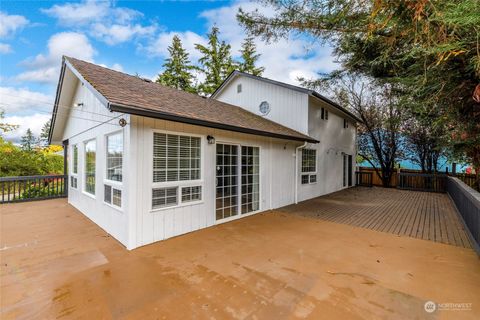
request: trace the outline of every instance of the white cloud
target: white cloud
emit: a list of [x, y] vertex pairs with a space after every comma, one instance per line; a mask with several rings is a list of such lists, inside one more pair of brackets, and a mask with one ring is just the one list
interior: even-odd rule
[[31, 81], [45, 83], [54, 83], [58, 81], [58, 77], [62, 55], [71, 56], [82, 60], [93, 61], [93, 57], [96, 53], [94, 48], [90, 43], [87, 37], [83, 34], [75, 32], [63, 32], [53, 35], [48, 41], [48, 52], [45, 54], [40, 54], [30, 59], [25, 60], [22, 63], [28, 70], [16, 76], [15, 79], [19, 81]]
[[[331, 47], [324, 46], [305, 37], [295, 37], [291, 36], [288, 40], [282, 39], [275, 43], [267, 44], [259, 39], [255, 40], [257, 46], [257, 50], [261, 55], [257, 64], [266, 67], [263, 76], [285, 82], [298, 85], [297, 77], [315, 78], [319, 72], [328, 72], [337, 68], [331, 53]], [[238, 2], [231, 5], [211, 10], [204, 11], [201, 15], [207, 20], [207, 25], [210, 29], [214, 24], [218, 26], [220, 30], [220, 36], [232, 45], [232, 54], [239, 55], [238, 51], [241, 47], [242, 42], [246, 36], [245, 30], [237, 23], [236, 16], [240, 7], [248, 12], [257, 8], [262, 14], [269, 15], [273, 13], [272, 9], [265, 7], [259, 7], [258, 4], [247, 2]]]
[[8, 114], [20, 112], [31, 112], [37, 110], [51, 111], [53, 104], [53, 97], [36, 91], [32, 91], [26, 88], [0, 87], [0, 108]]
[[8, 15], [6, 12], [0, 11], [0, 38], [4, 38], [13, 35], [16, 31], [21, 29], [26, 26], [29, 22], [25, 17], [18, 15]]
[[92, 33], [95, 37], [104, 42], [110, 45], [113, 45], [129, 41], [135, 37], [140, 36], [145, 36], [153, 34], [157, 28], [154, 26], [150, 26], [144, 27], [139, 24], [118, 25], [120, 24], [106, 25], [101, 23], [97, 23], [92, 26]]
[[179, 37], [182, 42], [182, 45], [186, 50], [189, 54], [191, 61], [196, 61], [200, 57], [200, 53], [195, 49], [195, 44], [198, 43], [206, 45], [208, 40], [201, 36], [196, 33], [189, 31], [184, 32], [165, 32], [158, 34], [155, 40], [149, 43], [145, 48], [146, 52], [151, 56], [168, 57], [168, 46], [171, 46], [173, 36], [176, 35]]
[[143, 17], [142, 13], [138, 11], [123, 7], [115, 7], [115, 1], [102, 1], [88, 0], [80, 3], [67, 3], [59, 5], [57, 4], [47, 9], [42, 9], [42, 12], [57, 19], [60, 25], [76, 28], [78, 30], [84, 30], [94, 37], [110, 45], [114, 45], [128, 41], [138, 37], [151, 36], [157, 28], [155, 24], [147, 26], [143, 26], [138, 23], [132, 23], [137, 19]]
[[4, 134], [5, 139], [11, 141], [16, 142], [20, 142], [22, 136], [25, 135], [26, 131], [30, 128], [35, 136], [39, 136], [42, 128], [47, 121], [51, 118], [51, 115], [38, 113], [26, 116], [6, 116], [4, 120], [5, 123], [14, 124], [20, 126], [15, 130]]
[[0, 54], [7, 54], [13, 52], [13, 51], [10, 45], [9, 44], [1, 43], [0, 44]]

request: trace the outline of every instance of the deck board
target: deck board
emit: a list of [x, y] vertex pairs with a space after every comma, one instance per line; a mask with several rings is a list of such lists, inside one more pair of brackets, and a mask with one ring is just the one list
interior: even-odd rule
[[383, 232], [437, 242], [471, 249], [470, 241], [454, 205], [447, 194], [390, 189], [377, 187], [371, 188], [355, 187], [324, 196], [308, 200], [295, 205], [291, 205], [280, 209], [285, 212], [312, 217], [332, 222], [351, 225]]

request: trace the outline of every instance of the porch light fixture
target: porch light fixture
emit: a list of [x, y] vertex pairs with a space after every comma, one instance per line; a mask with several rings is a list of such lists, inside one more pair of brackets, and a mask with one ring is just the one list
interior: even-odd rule
[[123, 118], [119, 119], [119, 124], [121, 127], [125, 127], [127, 125], [127, 121]]
[[209, 135], [207, 137], [208, 144], [215, 144], [215, 138], [213, 136]]
[[84, 105], [84, 103], [83, 102], [79, 102], [73, 105], [76, 107], [83, 107]]

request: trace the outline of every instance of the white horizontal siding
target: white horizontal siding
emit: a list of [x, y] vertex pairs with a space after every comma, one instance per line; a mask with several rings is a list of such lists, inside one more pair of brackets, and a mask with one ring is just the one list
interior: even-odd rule
[[[262, 101], [266, 101], [270, 104], [271, 110], [269, 114], [264, 117], [305, 134], [308, 134], [308, 95], [283, 87], [258, 80], [240, 76], [236, 76], [216, 97], [217, 100], [239, 106], [260, 116], [259, 107]], [[237, 94], [237, 86], [240, 83], [242, 87], [242, 92]]]

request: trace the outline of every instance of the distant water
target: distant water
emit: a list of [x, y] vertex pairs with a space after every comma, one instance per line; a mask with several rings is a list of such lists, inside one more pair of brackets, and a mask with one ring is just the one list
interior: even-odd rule
[[[421, 170], [421, 167], [414, 163], [408, 160], [404, 160], [400, 162], [400, 167], [404, 169]], [[447, 161], [446, 159], [443, 159], [439, 161], [439, 166], [438, 170], [441, 172], [445, 172], [448, 167], [448, 172], [452, 172], [452, 164]], [[457, 163], [457, 172], [465, 172], [465, 171], [468, 167], [469, 166], [465, 164], [461, 164]], [[359, 166], [364, 167], [373, 167], [366, 161], [363, 162], [358, 164]]]

